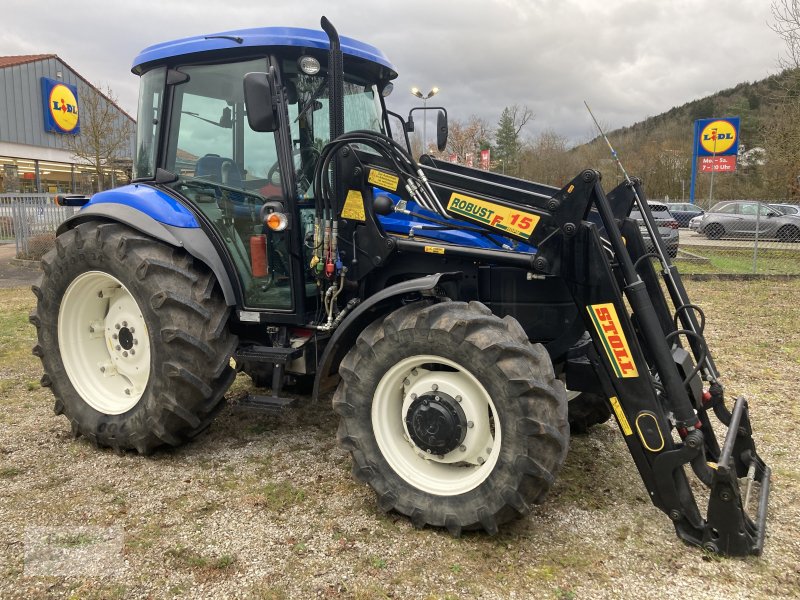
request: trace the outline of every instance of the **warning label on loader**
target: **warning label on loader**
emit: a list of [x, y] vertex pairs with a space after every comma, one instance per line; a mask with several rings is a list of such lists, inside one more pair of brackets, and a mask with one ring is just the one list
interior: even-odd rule
[[361, 221], [365, 221], [366, 217], [363, 198], [361, 192], [354, 190], [349, 190], [343, 207], [341, 211], [341, 218], [350, 219]]
[[456, 193], [452, 193], [447, 208], [449, 212], [466, 218], [473, 221], [510, 234], [526, 239], [530, 238], [540, 218], [534, 214], [524, 212], [476, 198]]
[[638, 377], [638, 371], [632, 358], [631, 352], [623, 331], [613, 303], [589, 305], [587, 308], [596, 329], [603, 341], [603, 345], [609, 360], [618, 378]]
[[374, 169], [370, 169], [368, 177], [368, 182], [374, 185], [393, 192], [397, 190], [399, 182], [399, 178], [397, 176]]

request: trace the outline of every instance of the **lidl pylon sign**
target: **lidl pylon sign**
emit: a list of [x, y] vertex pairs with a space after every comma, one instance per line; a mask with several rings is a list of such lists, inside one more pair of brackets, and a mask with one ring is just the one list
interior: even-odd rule
[[739, 117], [734, 117], [715, 119], [703, 119], [695, 122], [695, 144], [697, 156], [720, 156], [737, 155], [739, 140]]
[[697, 172], [698, 157], [700, 160], [701, 172], [711, 173], [722, 172], [735, 172], [739, 145], [739, 117], [726, 117], [696, 120], [694, 124], [694, 134], [692, 172], [690, 191], [690, 202], [694, 203], [694, 195]]

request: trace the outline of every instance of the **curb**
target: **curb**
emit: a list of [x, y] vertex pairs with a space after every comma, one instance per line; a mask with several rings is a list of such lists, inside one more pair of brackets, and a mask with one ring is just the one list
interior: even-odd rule
[[23, 259], [13, 258], [8, 262], [12, 265], [18, 266], [34, 270], [41, 270], [41, 262], [37, 260], [29, 260]]

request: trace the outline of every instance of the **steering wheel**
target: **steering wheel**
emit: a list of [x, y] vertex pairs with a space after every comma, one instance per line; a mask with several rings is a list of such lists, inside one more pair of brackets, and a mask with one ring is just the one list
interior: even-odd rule
[[[316, 164], [320, 157], [320, 153], [316, 148], [310, 147], [293, 149], [292, 156], [293, 162], [296, 163], [296, 158], [301, 157], [301, 166], [295, 170], [296, 177], [298, 184], [305, 179], [308, 183], [305, 187], [306, 190], [310, 185], [311, 179]], [[279, 161], [277, 161], [269, 168], [267, 176], [268, 183], [279, 187], [281, 184]], [[307, 161], [304, 166], [302, 159], [304, 153], [312, 155], [313, 161]]]

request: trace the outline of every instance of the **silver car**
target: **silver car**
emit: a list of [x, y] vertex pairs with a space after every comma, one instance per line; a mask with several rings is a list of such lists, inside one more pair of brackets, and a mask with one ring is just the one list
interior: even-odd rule
[[724, 237], [755, 237], [757, 231], [760, 238], [773, 239], [785, 242], [800, 242], [800, 215], [785, 215], [766, 204], [755, 201], [725, 201], [718, 203], [702, 216], [699, 222], [698, 231], [704, 234], [710, 239], [718, 239]]
[[[666, 204], [655, 202], [648, 202], [648, 205], [658, 228], [658, 231], [669, 256], [675, 258], [678, 252], [679, 242], [678, 222], [669, 211]], [[648, 231], [643, 225], [643, 219], [641, 213], [635, 207], [630, 214], [630, 218], [635, 219], [640, 226], [640, 231], [642, 234], [647, 252], [655, 252], [655, 246], [651, 239]]]

